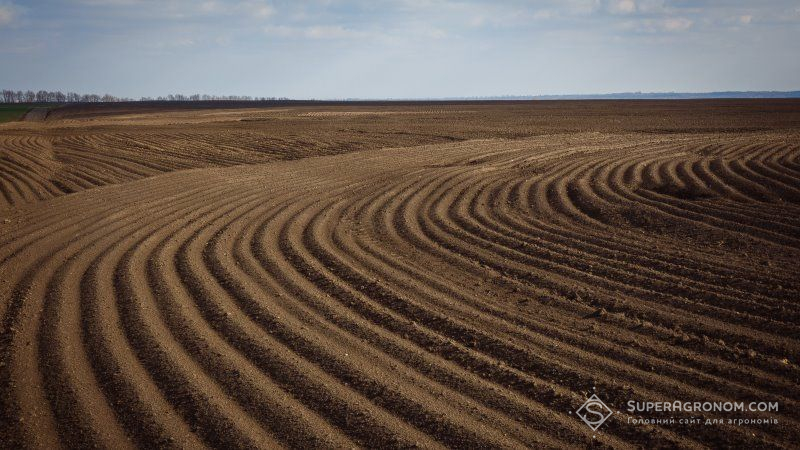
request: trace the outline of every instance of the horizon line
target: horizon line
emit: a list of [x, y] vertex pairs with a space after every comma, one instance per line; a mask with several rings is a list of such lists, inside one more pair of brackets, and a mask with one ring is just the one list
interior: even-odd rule
[[461, 96], [423, 97], [350, 97], [328, 98], [296, 98], [269, 96], [190, 94], [171, 94], [153, 97], [145, 96], [137, 98], [113, 96], [109, 94], [78, 94], [71, 91], [65, 94], [61, 91], [47, 91], [17, 90], [3, 89], [0, 98], [1, 104], [79, 103], [146, 102], [150, 101], [179, 102], [212, 101], [236, 101], [249, 102], [282, 101], [337, 102], [401, 101], [487, 101], [497, 100], [504, 101], [545, 100], [589, 100], [593, 99], [620, 100], [648, 99], [657, 100], [680, 99], [781, 99], [800, 98], [800, 90], [779, 91], [770, 90], [687, 92], [673, 91], [651, 92], [632, 91], [626, 92], [582, 94], [552, 94]]

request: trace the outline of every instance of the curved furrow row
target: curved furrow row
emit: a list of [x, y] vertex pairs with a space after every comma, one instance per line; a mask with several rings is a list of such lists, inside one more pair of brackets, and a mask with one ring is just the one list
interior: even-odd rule
[[[441, 243], [442, 239], [440, 236], [438, 239], [437, 238], [433, 238], [434, 240], [439, 240]], [[447, 203], [449, 203], [448, 201]], [[415, 209], [417, 209], [416, 207]]]
[[[0, 440], [12, 446], [252, 448], [437, 447], [526, 448], [604, 445], [614, 447], [791, 446], [800, 436], [797, 358], [800, 354], [800, 282], [793, 262], [800, 254], [800, 172], [794, 135], [555, 135], [513, 141], [489, 140], [379, 150], [256, 165], [246, 163], [283, 158], [300, 145], [335, 150], [349, 142], [301, 136], [269, 139], [235, 129], [220, 135], [189, 132], [67, 134], [57, 139], [3, 136], [0, 182], [9, 220], [0, 223]], [[781, 409], [758, 415], [781, 424], [686, 428], [666, 423], [634, 425], [624, 405], [629, 401], [777, 402]], [[600, 396], [616, 413], [598, 432], [586, 427], [574, 413], [592, 392]], [[656, 413], [652, 418], [718, 417], [711, 413]]]

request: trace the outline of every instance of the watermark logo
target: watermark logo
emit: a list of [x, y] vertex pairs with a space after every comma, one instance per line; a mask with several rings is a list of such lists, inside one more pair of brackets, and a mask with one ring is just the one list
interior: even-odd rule
[[609, 418], [613, 415], [613, 411], [603, 402], [598, 398], [596, 394], [593, 394], [575, 413], [591, 428], [595, 431]]

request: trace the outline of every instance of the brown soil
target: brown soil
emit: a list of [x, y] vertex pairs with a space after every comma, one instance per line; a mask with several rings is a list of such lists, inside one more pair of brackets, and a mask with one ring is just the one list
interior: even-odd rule
[[[639, 101], [317, 105], [283, 104], [262, 108], [176, 108], [170, 105], [79, 106], [52, 110], [45, 121], [4, 124], [0, 129], [0, 447], [299, 447], [539, 448], [544, 447], [793, 447], [800, 439], [800, 265], [800, 101]], [[657, 418], [702, 418], [701, 425], [633, 425], [625, 408], [627, 401], [778, 401], [779, 412], [654, 414]], [[617, 413], [595, 433], [573, 413], [594, 392]], [[702, 426], [706, 418], [774, 418], [779, 424]]]

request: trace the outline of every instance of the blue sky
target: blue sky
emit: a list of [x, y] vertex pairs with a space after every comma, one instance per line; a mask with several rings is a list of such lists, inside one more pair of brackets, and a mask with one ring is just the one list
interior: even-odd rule
[[389, 98], [547, 94], [580, 94], [640, 91], [800, 90], [800, 0], [539, 0], [474, 1], [466, 0], [321, 0], [311, 1], [247, 0], [0, 0], [0, 88], [108, 93], [131, 97], [197, 93], [310, 98]]

